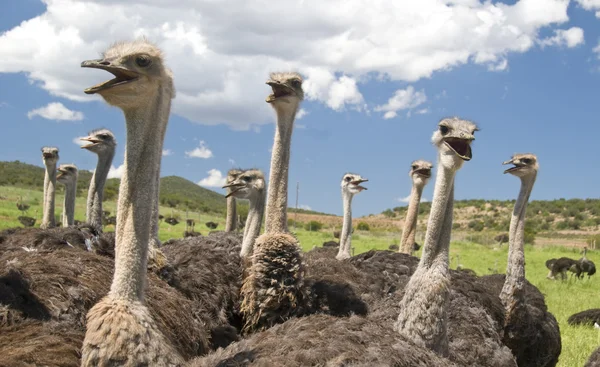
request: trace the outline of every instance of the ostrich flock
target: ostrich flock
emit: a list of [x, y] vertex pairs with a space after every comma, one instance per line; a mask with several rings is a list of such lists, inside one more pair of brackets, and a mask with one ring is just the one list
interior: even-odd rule
[[[164, 137], [175, 92], [173, 76], [164, 63], [162, 51], [144, 39], [113, 44], [98, 60], [83, 61], [81, 67], [106, 70], [115, 78], [85, 89], [86, 94], [99, 94], [107, 103], [123, 110], [126, 127], [125, 166], [119, 189], [115, 232], [102, 232], [102, 193], [117, 142], [109, 129], [91, 131], [83, 148], [98, 155], [98, 163], [90, 184], [85, 223], [75, 224], [73, 217], [78, 169], [72, 165], [57, 166], [58, 148], [46, 147], [41, 150], [45, 167], [43, 219], [40, 228], [13, 228], [0, 233], [0, 366], [493, 366], [556, 366], [562, 349], [558, 322], [548, 311], [542, 293], [525, 279], [524, 234], [526, 207], [536, 179], [538, 162], [534, 154], [517, 154], [503, 164], [511, 165], [505, 172], [520, 178], [521, 186], [510, 223], [507, 275], [479, 276], [449, 269], [449, 249], [452, 226], [455, 175], [473, 156], [471, 145], [478, 127], [472, 122], [457, 117], [441, 119], [431, 138], [439, 154], [434, 193], [421, 259], [412, 256], [419, 203], [423, 189], [431, 176], [433, 164], [419, 160], [412, 162], [410, 173], [413, 184], [400, 251], [372, 251], [351, 256], [351, 203], [368, 179], [354, 173], [344, 173], [341, 182], [344, 216], [339, 248], [319, 247], [302, 254], [297, 238], [287, 230], [288, 171], [295, 116], [304, 97], [301, 75], [292, 72], [272, 73], [267, 83], [273, 91], [265, 98], [277, 115], [268, 189], [262, 171], [255, 169], [231, 169], [227, 177], [228, 214], [225, 231], [162, 242], [158, 238], [159, 175]], [[54, 201], [57, 180], [66, 186], [62, 228], [55, 225]], [[249, 211], [242, 235], [237, 233], [234, 198], [249, 200]], [[600, 351], [594, 352], [586, 366], [600, 366]]]

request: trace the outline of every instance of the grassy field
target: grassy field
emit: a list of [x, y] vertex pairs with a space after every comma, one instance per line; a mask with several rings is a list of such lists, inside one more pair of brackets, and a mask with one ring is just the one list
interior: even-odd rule
[[[582, 366], [590, 354], [600, 343], [600, 332], [592, 327], [572, 327], [567, 324], [567, 318], [573, 313], [590, 308], [600, 307], [600, 280], [597, 275], [590, 280], [551, 281], [546, 279], [547, 271], [544, 264], [548, 258], [566, 256], [579, 259], [579, 249], [571, 247], [557, 246], [528, 246], [526, 248], [526, 266], [527, 278], [545, 294], [548, 307], [558, 320], [561, 330], [563, 350], [560, 359], [559, 366], [565, 367]], [[451, 244], [451, 267], [456, 268], [459, 260], [462, 266], [473, 270], [479, 275], [489, 274], [496, 269], [502, 273], [506, 266], [507, 247], [487, 246], [470, 242], [456, 241]], [[41, 218], [41, 201], [42, 195], [40, 191], [0, 185], [0, 229], [21, 226], [17, 219], [20, 214], [15, 204], [20, 196], [31, 206], [26, 215], [37, 218]], [[390, 244], [398, 242], [399, 230], [397, 231], [355, 231], [352, 243], [356, 254], [373, 249], [387, 249]], [[332, 240], [332, 226], [317, 232], [311, 232], [299, 227], [295, 229], [291, 227], [298, 237], [304, 250], [309, 250], [314, 246], [320, 246], [324, 241]], [[181, 223], [172, 227], [162, 221], [160, 230], [160, 240], [181, 237], [185, 227], [186, 212], [161, 206], [161, 215], [179, 215]], [[189, 217], [197, 221], [196, 230], [205, 234], [209, 231], [203, 224], [211, 220], [219, 224], [218, 230], [224, 228], [225, 217], [189, 212]], [[84, 221], [85, 209], [85, 199], [78, 197], [75, 218]], [[59, 193], [57, 197], [56, 214], [61, 213], [63, 196]], [[600, 257], [597, 251], [587, 253], [590, 259], [600, 263]], [[115, 213], [115, 202], [107, 202], [104, 209]], [[333, 217], [332, 225], [342, 221]], [[114, 230], [110, 225], [106, 230]], [[457, 238], [465, 238], [457, 234]]]

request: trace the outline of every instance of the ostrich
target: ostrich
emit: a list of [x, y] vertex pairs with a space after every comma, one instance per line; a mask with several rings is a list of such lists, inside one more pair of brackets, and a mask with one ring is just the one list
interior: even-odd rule
[[81, 146], [81, 148], [90, 151], [98, 156], [97, 164], [90, 183], [87, 200], [86, 211], [86, 218], [88, 223], [96, 228], [101, 229], [103, 224], [102, 221], [103, 217], [107, 217], [110, 213], [104, 215], [102, 207], [103, 195], [104, 186], [113, 160], [117, 143], [114, 135], [109, 129], [97, 129], [88, 133], [88, 136], [80, 139], [89, 143]]
[[36, 219], [34, 218], [29, 217], [25, 216], [20, 216], [17, 218], [21, 224], [26, 227], [32, 227], [35, 225]]
[[[171, 102], [175, 92], [171, 73], [164, 65], [161, 50], [144, 40], [115, 44], [104, 53], [102, 59], [84, 61], [80, 66], [105, 70], [116, 76], [112, 80], [96, 85], [85, 90], [87, 94], [99, 94], [110, 104], [122, 109], [126, 117], [127, 139], [123, 176], [121, 180], [117, 210], [118, 224], [116, 229], [115, 267], [112, 285], [108, 294], [91, 308], [87, 316], [87, 327], [82, 349], [82, 366], [106, 365], [116, 363], [127, 365], [181, 365], [184, 361], [172, 344], [160, 330], [145, 304], [146, 269], [149, 243], [153, 235], [151, 222], [156, 221], [158, 214], [153, 205], [158, 202], [158, 181], [162, 148], [170, 110]], [[139, 189], [148, 186], [148, 190]]]
[[[231, 232], [237, 230], [237, 216], [236, 197], [228, 194], [232, 191], [228, 190], [226, 195], [227, 203], [227, 214], [225, 228], [225, 232]], [[226, 180], [226, 184], [230, 184], [231, 182], [235, 181], [236, 177], [242, 172], [240, 169], [229, 169]]]
[[418, 215], [419, 211], [419, 205], [423, 190], [428, 181], [431, 176], [431, 170], [433, 166], [430, 162], [422, 160], [417, 160], [412, 162], [409, 174], [412, 180], [413, 184], [411, 191], [410, 198], [402, 235], [401, 248], [400, 252], [412, 255], [413, 251], [415, 248], [415, 239]]
[[210, 221], [205, 223], [206, 227], [210, 229], [216, 229], [218, 227], [218, 223], [217, 223]]
[[454, 192], [454, 178], [456, 173], [462, 166], [464, 161], [468, 161], [472, 158], [471, 143], [474, 139], [474, 132], [478, 129], [474, 123], [456, 118], [448, 118], [440, 121], [438, 130], [433, 134], [432, 141], [438, 148], [438, 158], [439, 164], [431, 210], [421, 259], [417, 268], [406, 287], [404, 296], [400, 302], [401, 308], [395, 327], [400, 334], [413, 341], [418, 345], [429, 348], [441, 355], [448, 355], [447, 316], [449, 297], [449, 261], [448, 254], [450, 238]]
[[44, 197], [42, 222], [40, 228], [44, 229], [48, 228], [52, 228], [56, 226], [56, 220], [54, 215], [55, 209], [56, 173], [56, 165], [59, 158], [59, 150], [55, 147], [42, 147], [42, 156], [44, 164], [46, 168], [44, 182], [43, 199]]
[[76, 198], [77, 188], [78, 170], [76, 166], [72, 164], [63, 164], [58, 167], [57, 181], [65, 186], [65, 192], [63, 208], [62, 226], [66, 227], [74, 225], [74, 215]]
[[265, 99], [274, 109], [277, 114], [274, 142], [272, 151], [265, 224], [265, 233], [256, 239], [251, 264], [244, 279], [241, 291], [242, 302], [240, 309], [245, 318], [244, 331], [260, 330], [269, 327], [294, 315], [304, 314], [307, 300], [304, 278], [305, 270], [297, 239], [288, 232], [287, 220], [288, 175], [292, 132], [297, 111], [304, 96], [302, 88], [302, 77], [296, 73], [272, 73], [267, 83], [274, 91]]
[[507, 233], [503, 233], [494, 237], [494, 240], [497, 241], [499, 246], [500, 246], [504, 243], [508, 243], [509, 239], [509, 234]]
[[571, 269], [577, 269], [575, 272], [581, 272], [576, 268], [580, 267], [577, 261], [573, 259], [566, 257], [562, 257], [554, 261], [554, 262], [551, 266], [551, 272], [547, 278], [551, 279], [555, 279], [556, 275], [560, 273], [563, 281], [567, 278], [566, 272]]
[[259, 169], [251, 169], [243, 171], [237, 170], [236, 177], [222, 188], [228, 188], [227, 198], [233, 196], [237, 198], [249, 200], [249, 209], [240, 254], [243, 260], [248, 258], [252, 255], [255, 240], [259, 236], [262, 223], [265, 202], [266, 186], [264, 175]]
[[[596, 271], [596, 270], [594, 262], [588, 259], [587, 258], [587, 247], [584, 247], [582, 259], [581, 257], [578, 261], [579, 267], [580, 268], [582, 273], [587, 273], [588, 277], [588, 279], [597, 272]], [[583, 277], [583, 274], [580, 276]]]
[[351, 257], [352, 218], [351, 207], [352, 200], [355, 194], [367, 189], [359, 184], [369, 181], [368, 179], [362, 178], [359, 174], [347, 173], [343, 176], [341, 183], [341, 187], [344, 213], [343, 218], [343, 225], [341, 233], [339, 250], [336, 258], [339, 260], [347, 259]]
[[22, 212], [22, 215], [27, 214], [27, 212], [30, 207], [30, 205], [23, 202], [22, 198], [20, 195], [19, 199], [16, 204], [18, 210]]

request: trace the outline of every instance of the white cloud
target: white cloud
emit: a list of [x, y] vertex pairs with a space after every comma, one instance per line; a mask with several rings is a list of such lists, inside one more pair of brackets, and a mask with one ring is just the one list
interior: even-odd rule
[[72, 142], [77, 145], [80, 146], [82, 146], [89, 143], [80, 139], [85, 137], [83, 136], [81, 137], [77, 137], [73, 138]]
[[234, 159], [230, 158], [229, 157], [228, 161], [230, 164], [230, 165], [234, 166], [236, 163]]
[[194, 158], [198, 158], [207, 159], [213, 157], [213, 153], [212, 152], [206, 145], [204, 141], [200, 141], [199, 145], [200, 146], [190, 151], [186, 151], [185, 153], [187, 157]]
[[405, 89], [398, 89], [385, 105], [379, 105], [374, 108], [375, 111], [385, 112], [383, 119], [390, 119], [397, 116], [397, 111], [414, 108], [426, 102], [427, 98], [423, 90], [415, 91], [414, 86], [409, 86]]
[[162, 156], [169, 156], [173, 154], [172, 150], [168, 149], [163, 149], [162, 154]]
[[416, 109], [415, 114], [427, 114], [431, 112], [429, 108], [424, 108], [422, 109], [417, 110]]
[[305, 210], [312, 210], [310, 206], [308, 205], [299, 205], [299, 208]]
[[28, 118], [31, 119], [36, 116], [39, 116], [46, 119], [58, 121], [77, 121], [81, 120], [85, 117], [82, 112], [70, 110], [61, 103], [59, 102], [49, 103], [47, 106], [42, 107], [32, 110], [27, 113]]
[[[411, 82], [430, 77], [435, 71], [448, 70], [467, 63], [484, 65], [491, 70], [506, 70], [510, 54], [527, 52], [538, 42], [540, 29], [552, 29], [568, 21], [567, 0], [519, 0], [513, 4], [480, 0], [450, 1], [440, 0], [389, 2], [373, 2], [366, 0], [306, 0], [295, 2], [270, 2], [268, 6], [259, 5], [256, 1], [233, 0], [226, 6], [219, 2], [144, 0], [125, 2], [113, 0], [44, 0], [46, 9], [44, 13], [23, 22], [0, 35], [0, 72], [16, 73], [24, 72], [33, 83], [53, 95], [79, 101], [99, 100], [81, 93], [83, 89], [110, 77], [106, 72], [75, 67], [83, 60], [92, 58], [116, 40], [129, 39], [145, 35], [164, 49], [168, 64], [175, 74], [177, 97], [173, 103], [173, 112], [198, 123], [207, 124], [225, 123], [238, 130], [273, 122], [273, 111], [263, 99], [271, 91], [263, 84], [270, 70], [297, 70], [304, 75], [307, 99], [318, 100], [334, 110], [364, 109], [365, 101], [359, 89], [361, 83], [372, 79]], [[598, 10], [597, 0], [576, 0], [584, 7]]]
[[196, 183], [201, 186], [208, 187], [219, 187], [219, 188], [225, 185], [226, 179], [220, 171], [216, 169], [212, 169], [206, 172], [210, 175]]
[[[600, 8], [600, 0], [574, 0], [581, 6], [585, 9], [588, 10], [599, 10]], [[596, 12], [596, 17], [600, 17], [600, 12]]]
[[594, 46], [593, 52], [597, 54], [598, 54], [599, 59], [600, 57], [600, 40], [598, 44], [595, 48]]
[[398, 201], [402, 203], [408, 203], [410, 199], [410, 195], [408, 195], [408, 196], [400, 198], [397, 198], [397, 202]]
[[111, 165], [111, 167], [108, 174], [108, 178], [121, 178], [124, 172], [125, 166], [124, 168], [124, 164], [123, 164], [118, 167], [115, 167]]
[[296, 114], [296, 119], [298, 120], [302, 118], [308, 114], [308, 113], [304, 108], [300, 108]]
[[549, 46], [565, 46], [568, 48], [572, 48], [584, 43], [584, 33], [583, 29], [577, 27], [573, 27], [566, 30], [559, 29], [554, 31], [555, 36], [546, 38], [540, 41], [539, 42], [542, 47]]

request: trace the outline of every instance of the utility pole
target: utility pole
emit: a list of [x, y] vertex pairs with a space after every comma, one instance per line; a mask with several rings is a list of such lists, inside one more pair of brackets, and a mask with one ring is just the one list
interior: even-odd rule
[[297, 223], [298, 205], [299, 187], [299, 181], [297, 182], [296, 193], [296, 203], [295, 207], [294, 224], [294, 231], [296, 231]]

